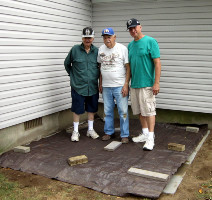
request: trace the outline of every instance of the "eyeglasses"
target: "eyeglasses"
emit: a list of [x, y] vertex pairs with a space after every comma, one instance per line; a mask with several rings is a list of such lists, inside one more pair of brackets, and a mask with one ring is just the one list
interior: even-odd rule
[[94, 37], [85, 37], [82, 39], [89, 40], [90, 40]]

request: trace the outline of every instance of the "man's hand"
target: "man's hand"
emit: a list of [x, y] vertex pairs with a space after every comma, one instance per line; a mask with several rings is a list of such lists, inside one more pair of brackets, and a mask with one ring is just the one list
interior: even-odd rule
[[159, 83], [155, 83], [153, 86], [153, 95], [157, 95], [159, 93], [160, 87]]
[[102, 93], [103, 89], [102, 88], [102, 84], [99, 84], [99, 92]]
[[157, 95], [159, 93], [160, 87], [160, 83], [159, 85], [160, 80], [161, 70], [161, 65], [160, 58], [156, 58], [154, 59], [153, 59], [155, 67], [155, 82], [153, 86], [153, 95]]
[[123, 96], [124, 97], [128, 96], [129, 88], [128, 84], [125, 83], [123, 87], [121, 92]]
[[[103, 92], [102, 81], [102, 76], [100, 71], [99, 84], [99, 92], [102, 93]], [[101, 67], [101, 64], [99, 64], [99, 67]]]

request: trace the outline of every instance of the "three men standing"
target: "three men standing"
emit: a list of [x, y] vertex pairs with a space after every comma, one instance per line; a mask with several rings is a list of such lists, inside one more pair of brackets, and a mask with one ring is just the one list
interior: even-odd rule
[[[128, 104], [129, 83], [131, 74], [131, 106], [134, 115], [139, 115], [140, 122], [142, 127], [142, 132], [139, 136], [132, 138], [133, 142], [145, 142], [143, 150], [152, 150], [154, 147], [154, 136], [156, 108], [155, 95], [159, 94], [160, 84], [159, 86], [161, 70], [160, 53], [158, 43], [154, 38], [147, 36], [142, 33], [142, 27], [140, 23], [137, 19], [133, 18], [127, 21], [127, 28], [130, 34], [134, 39], [128, 46], [128, 50], [124, 45], [115, 42], [116, 36], [112, 28], [103, 29], [102, 33], [104, 44], [98, 49], [92, 45], [94, 37], [94, 32], [91, 28], [87, 27], [83, 29], [82, 40], [82, 45], [75, 45], [71, 50], [65, 60], [64, 64], [67, 72], [70, 76], [71, 81], [72, 107], [74, 122], [74, 130], [71, 139], [73, 141], [79, 141], [79, 136], [78, 127], [80, 115], [86, 111], [88, 112], [88, 130], [87, 135], [95, 139], [99, 137], [93, 128], [94, 115], [98, 108], [98, 100], [99, 96], [98, 89], [98, 77], [99, 79], [99, 91], [103, 93], [105, 120], [104, 130], [105, 134], [101, 140], [109, 140], [114, 133], [114, 107], [116, 102], [120, 119], [121, 139], [122, 143], [129, 143], [129, 129]], [[98, 63], [101, 63], [101, 73], [99, 77], [99, 72]]]

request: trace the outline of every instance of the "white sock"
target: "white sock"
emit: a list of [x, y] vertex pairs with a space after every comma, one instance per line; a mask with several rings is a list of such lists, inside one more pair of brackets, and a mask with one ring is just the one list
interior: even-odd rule
[[154, 132], [149, 132], [149, 136], [150, 138], [154, 138]]
[[88, 130], [93, 130], [93, 125], [94, 121], [88, 120]]
[[74, 131], [77, 132], [78, 132], [78, 130], [79, 122], [73, 122], [74, 126]]
[[148, 128], [142, 128], [142, 131], [144, 135], [147, 135], [149, 132]]

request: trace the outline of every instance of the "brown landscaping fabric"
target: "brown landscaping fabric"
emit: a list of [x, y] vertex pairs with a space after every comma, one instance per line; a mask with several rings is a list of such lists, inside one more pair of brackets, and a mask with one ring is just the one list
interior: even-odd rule
[[[193, 151], [207, 131], [207, 125], [192, 125], [200, 128], [199, 133], [185, 132], [186, 126], [174, 124], [167, 124], [157, 123], [155, 129], [156, 136], [155, 141], [156, 145], [153, 151], [142, 151], [143, 143], [134, 144], [131, 140], [129, 144], [123, 144], [113, 152], [105, 151], [104, 147], [114, 140], [120, 141], [119, 132], [115, 133], [116, 137], [108, 141], [101, 141], [101, 139], [94, 140], [86, 136], [87, 129], [80, 130], [80, 142], [70, 142], [70, 135], [64, 131], [52, 136], [30, 144], [31, 151], [25, 154], [21, 153], [17, 153], [10, 151], [0, 156], [0, 166], [3, 167], [30, 173], [36, 174], [66, 182], [86, 187], [101, 192], [112, 195], [123, 196], [127, 194], [131, 194], [153, 198], [158, 198], [162, 192], [167, 182], [150, 179], [128, 174], [127, 172], [130, 167], [135, 167], [156, 172], [164, 173], [172, 176]], [[88, 158], [88, 163], [74, 166], [69, 166], [67, 160], [68, 158], [79, 155], [86, 155]], [[131, 137], [138, 135], [141, 129], [138, 120], [130, 120], [130, 129]], [[186, 145], [186, 150], [182, 152], [168, 150], [167, 145], [172, 142]], [[95, 119], [94, 128], [102, 137], [103, 133], [104, 122], [100, 119]], [[118, 122], [115, 127], [119, 127]]]

